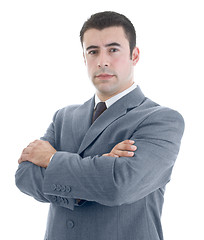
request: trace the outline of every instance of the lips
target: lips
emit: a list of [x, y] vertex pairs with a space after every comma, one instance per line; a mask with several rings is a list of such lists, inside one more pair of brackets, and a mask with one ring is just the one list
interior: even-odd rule
[[113, 77], [115, 75], [107, 74], [100, 74], [96, 76], [97, 78], [102, 79], [109, 79]]

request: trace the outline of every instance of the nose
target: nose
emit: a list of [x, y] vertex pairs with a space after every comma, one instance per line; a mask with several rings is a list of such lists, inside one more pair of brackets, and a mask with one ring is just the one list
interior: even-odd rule
[[108, 67], [110, 63], [109, 64], [109, 59], [106, 53], [102, 52], [101, 51], [98, 57], [98, 64], [97, 65], [99, 68]]

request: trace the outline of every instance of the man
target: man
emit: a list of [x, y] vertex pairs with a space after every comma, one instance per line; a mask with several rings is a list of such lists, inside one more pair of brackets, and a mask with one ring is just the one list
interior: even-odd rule
[[139, 59], [139, 50], [136, 46], [136, 37], [135, 30], [131, 22], [123, 15], [113, 12], [103, 12], [92, 15], [84, 24], [80, 34], [85, 63], [87, 67], [88, 74], [96, 89], [96, 93], [94, 97], [82, 105], [72, 105], [57, 111], [44, 137], [29, 144], [23, 151], [19, 160], [19, 167], [16, 173], [16, 184], [21, 191], [33, 197], [39, 201], [50, 203], [50, 207], [46, 234], [44, 239], [53, 240], [140, 240], [159, 240], [163, 239], [162, 229], [160, 220], [161, 216], [165, 186], [170, 180], [172, 170], [179, 151], [180, 143], [184, 128], [184, 122], [182, 116], [177, 112], [168, 108], [160, 106], [144, 96], [139, 87], [134, 82], [134, 67]]

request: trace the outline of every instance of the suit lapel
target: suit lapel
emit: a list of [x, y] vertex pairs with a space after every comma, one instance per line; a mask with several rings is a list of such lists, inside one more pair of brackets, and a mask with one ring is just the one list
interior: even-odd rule
[[[127, 113], [128, 109], [134, 108], [138, 106], [144, 101], [145, 97], [138, 86], [135, 90], [131, 91], [131, 92], [120, 99], [112, 105], [91, 125], [91, 120], [93, 112], [94, 104], [94, 97], [92, 100], [92, 104], [88, 104], [89, 108], [85, 110], [85, 107], [83, 111], [85, 115], [86, 114], [91, 112], [91, 113], [85, 121], [85, 125], [80, 129], [83, 130], [83, 134], [79, 136], [85, 136], [84, 137], [78, 150], [78, 154], [82, 153], [99, 135], [99, 134], [113, 122], [117, 119], [123, 116]], [[76, 120], [81, 122], [84, 118], [83, 114], [77, 114], [79, 115], [77, 117], [81, 116], [81, 120]], [[76, 128], [77, 132], [81, 130]], [[92, 110], [90, 110], [90, 107], [92, 107]], [[82, 138], [80, 137], [80, 141]]]
[[92, 115], [93, 115], [94, 103], [94, 97], [93, 97], [78, 108], [74, 111], [73, 116], [72, 123], [73, 129], [73, 133], [74, 139], [78, 147], [79, 146], [80, 146], [87, 132], [91, 125]]

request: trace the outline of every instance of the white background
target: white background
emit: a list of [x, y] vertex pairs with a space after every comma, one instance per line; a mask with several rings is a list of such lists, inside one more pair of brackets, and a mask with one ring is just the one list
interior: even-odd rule
[[13, 239], [30, 240], [43, 239], [46, 224], [48, 204], [39, 203], [30, 197], [23, 194], [15, 187], [14, 175], [18, 166], [17, 161], [22, 149], [30, 142], [42, 136], [50, 123], [56, 110], [67, 105], [75, 103], [82, 103], [93, 96], [94, 90], [87, 75], [82, 56], [82, 51], [79, 39], [79, 32], [84, 21], [93, 13], [105, 10], [113, 10], [124, 14], [132, 20], [137, 32], [137, 45], [140, 49], [141, 57], [139, 62], [135, 69], [135, 82], [139, 85], [146, 96], [159, 103], [177, 110], [185, 117], [186, 127], [179, 156], [176, 163], [170, 184], [168, 184], [166, 193], [162, 219], [165, 240], [197, 240], [204, 239], [203, 228], [204, 203], [203, 184], [203, 139], [204, 129], [203, 98], [204, 63], [203, 59], [204, 53], [204, 18], [202, 1], [163, 0], [119, 1], [79, 1], [12, 0], [0, 0], [0, 65], [1, 143], [0, 206], [1, 224], [0, 239]]

